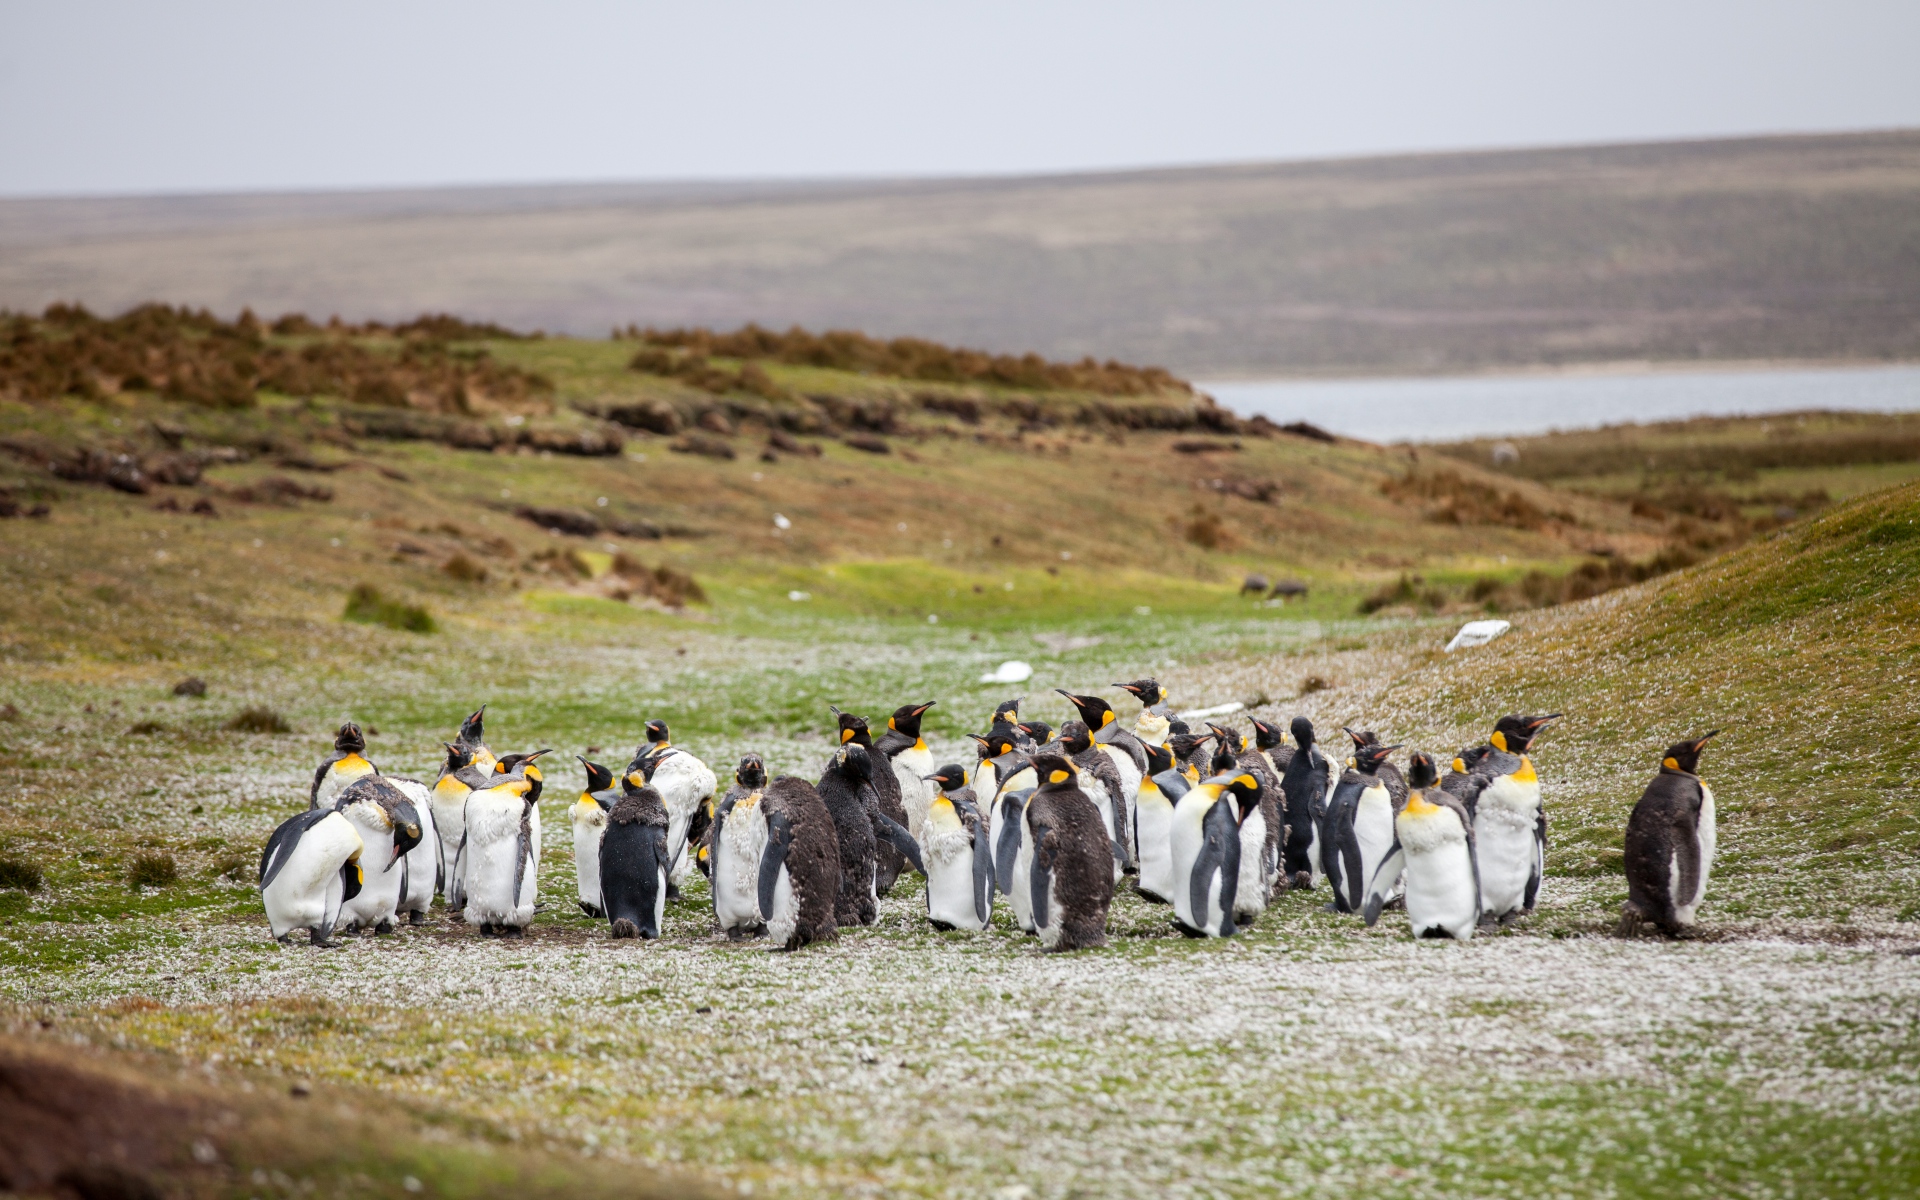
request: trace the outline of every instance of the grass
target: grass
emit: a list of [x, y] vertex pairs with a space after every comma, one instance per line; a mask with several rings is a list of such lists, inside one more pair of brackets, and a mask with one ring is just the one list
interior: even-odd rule
[[[425, 607], [388, 598], [371, 585], [361, 584], [349, 592], [343, 616], [347, 620], [417, 633], [433, 633], [438, 626]], [[463, 555], [457, 555], [448, 564], [459, 564], [460, 569], [446, 571], [450, 577], [472, 582], [478, 577], [474, 565]]]

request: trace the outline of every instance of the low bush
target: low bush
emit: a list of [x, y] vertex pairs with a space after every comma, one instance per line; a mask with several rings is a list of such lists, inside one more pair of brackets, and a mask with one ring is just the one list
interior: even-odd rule
[[434, 633], [437, 628], [436, 622], [425, 608], [385, 597], [372, 585], [362, 584], [355, 587], [349, 594], [343, 614], [344, 619], [362, 623], [382, 625], [393, 629], [425, 634]]
[[261, 706], [251, 706], [238, 713], [222, 727], [228, 731], [265, 734], [277, 734], [291, 732], [291, 728], [284, 718], [274, 710]]
[[0, 858], [0, 890], [38, 891], [43, 883], [43, 875], [39, 867], [19, 858]]
[[164, 852], [141, 853], [134, 861], [129, 874], [129, 883], [135, 887], [164, 887], [176, 883], [179, 878], [178, 865], [171, 854]]

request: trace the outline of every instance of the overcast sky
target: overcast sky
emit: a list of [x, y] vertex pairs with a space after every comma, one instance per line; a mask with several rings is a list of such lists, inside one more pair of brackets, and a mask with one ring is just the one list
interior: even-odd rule
[[564, 3], [175, 3], [0, 0], [0, 194], [335, 188], [481, 182], [982, 174], [1759, 133], [1920, 126], [1920, 3], [1908, 0], [1569, 2], [1085, 3]]

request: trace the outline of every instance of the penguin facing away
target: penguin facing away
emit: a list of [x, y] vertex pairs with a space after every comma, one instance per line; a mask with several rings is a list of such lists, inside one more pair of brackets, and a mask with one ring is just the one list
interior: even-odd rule
[[1175, 769], [1172, 753], [1164, 746], [1145, 747], [1149, 760], [1148, 774], [1140, 782], [1133, 813], [1134, 855], [1137, 866], [1135, 893], [1150, 903], [1171, 903], [1176, 885], [1171, 833], [1176, 803], [1190, 788], [1190, 781]]
[[1282, 841], [1283, 872], [1291, 888], [1311, 891], [1322, 875], [1319, 832], [1337, 775], [1327, 757], [1316, 747], [1316, 734], [1310, 719], [1296, 715], [1290, 727], [1296, 747], [1281, 775], [1281, 805], [1286, 834]]
[[1618, 931], [1620, 936], [1634, 936], [1649, 922], [1671, 937], [1694, 925], [1698, 907], [1703, 900], [1718, 838], [1714, 794], [1697, 773], [1699, 757], [1706, 743], [1720, 731], [1716, 730], [1700, 738], [1673, 744], [1664, 754], [1660, 769], [1631, 812], [1625, 836], [1625, 867], [1629, 890]]
[[937, 790], [923, 826], [921, 841], [927, 877], [926, 899], [929, 922], [938, 930], [982, 931], [990, 922], [994, 891], [994, 863], [987, 825], [963, 768], [955, 764], [941, 768], [927, 779]]
[[1476, 849], [1482, 887], [1482, 920], [1508, 921], [1533, 911], [1544, 873], [1547, 820], [1542, 802], [1540, 782], [1528, 752], [1539, 732], [1561, 714], [1538, 716], [1507, 715], [1499, 720], [1489, 740], [1491, 748], [1476, 765], [1475, 772], [1489, 777], [1474, 806]]
[[1395, 843], [1367, 887], [1363, 918], [1372, 927], [1394, 888], [1404, 887], [1404, 903], [1415, 938], [1443, 937], [1470, 941], [1480, 919], [1480, 889], [1471, 819], [1462, 800], [1439, 787], [1434, 761], [1425, 753], [1414, 753], [1409, 761], [1407, 802], [1395, 819]]
[[759, 755], [745, 754], [735, 772], [734, 784], [718, 805], [708, 835], [711, 893], [716, 927], [734, 941], [765, 935], [765, 923], [759, 912], [758, 877], [769, 834], [762, 802], [768, 778]]
[[[838, 723], [838, 738], [841, 745], [857, 745], [866, 750], [870, 766], [870, 785], [877, 808], [893, 823], [905, 828], [909, 820], [904, 805], [901, 782], [873, 741], [869, 724], [866, 718], [843, 712], [830, 706]], [[912, 858], [900, 851], [889, 838], [879, 837], [876, 844], [875, 896], [887, 895]], [[876, 836], [882, 831], [876, 827]]]
[[278, 825], [263, 850], [257, 883], [274, 938], [285, 943], [295, 930], [308, 929], [311, 945], [334, 946], [332, 937], [342, 905], [358, 896], [364, 877], [361, 865], [362, 842], [352, 823], [336, 811], [309, 809]]
[[1323, 871], [1335, 895], [1330, 908], [1340, 913], [1357, 913], [1362, 910], [1367, 884], [1393, 847], [1395, 813], [1391, 794], [1378, 771], [1394, 747], [1368, 743], [1356, 746], [1352, 767], [1343, 773], [1328, 802], [1319, 837]]
[[871, 792], [871, 762], [864, 747], [852, 743], [842, 745], [829, 762], [814, 790], [832, 819], [836, 833], [839, 862], [839, 894], [835, 904], [835, 919], [840, 926], [871, 925], [877, 920], [878, 897], [875, 885], [876, 855], [873, 819], [870, 815], [868, 796]]
[[669, 815], [664, 801], [651, 785], [637, 784], [630, 772], [621, 779], [621, 797], [611, 810], [599, 849], [599, 875], [603, 910], [613, 939], [657, 939], [661, 935], [671, 864], [668, 846]]
[[622, 791], [616, 786], [611, 769], [577, 756], [586, 772], [584, 789], [570, 810], [577, 881], [578, 902], [583, 913], [591, 918], [604, 917], [599, 876], [600, 846], [610, 812], [622, 796]]
[[760, 912], [775, 948], [791, 951], [814, 942], [833, 940], [837, 935], [836, 909], [842, 886], [836, 823], [816, 789], [805, 781], [791, 776], [779, 776], [769, 785], [762, 803], [766, 813], [768, 844], [762, 859], [758, 885]]
[[310, 789], [309, 809], [334, 808], [334, 800], [347, 785], [360, 778], [378, 773], [376, 767], [365, 757], [366, 743], [361, 727], [348, 721], [340, 727], [336, 734], [333, 753], [324, 758], [315, 773]]
[[925, 714], [936, 702], [930, 701], [922, 704], [900, 706], [888, 719], [886, 732], [874, 745], [890, 764], [897, 781], [907, 830], [918, 841], [928, 808], [937, 793], [927, 779], [936, 769], [936, 761], [921, 734], [921, 722]]
[[1190, 788], [1175, 806], [1171, 840], [1175, 877], [1173, 892], [1174, 926], [1188, 937], [1232, 937], [1237, 931], [1234, 915], [1240, 870], [1241, 843], [1238, 826], [1259, 804], [1259, 783], [1249, 772], [1215, 776]]
[[1482, 758], [1493, 749], [1489, 744], [1477, 747], [1463, 748], [1453, 760], [1447, 773], [1441, 777], [1439, 786], [1463, 803], [1470, 819], [1475, 816], [1479, 795], [1492, 780], [1490, 776], [1476, 772], [1475, 768]]
[[1061, 952], [1105, 946], [1107, 920], [1113, 896], [1113, 855], [1100, 814], [1078, 786], [1078, 771], [1064, 755], [1043, 751], [1033, 759], [1040, 782], [1025, 805], [1026, 841], [1032, 846], [1029, 879], [1031, 920], [1046, 952]]
[[342, 903], [340, 918], [351, 932], [370, 927], [378, 934], [390, 934], [408, 882], [407, 854], [423, 841], [422, 823], [412, 801], [388, 780], [375, 774], [358, 778], [337, 794], [334, 810], [352, 822], [371, 861], [372, 875], [365, 878], [357, 896]]

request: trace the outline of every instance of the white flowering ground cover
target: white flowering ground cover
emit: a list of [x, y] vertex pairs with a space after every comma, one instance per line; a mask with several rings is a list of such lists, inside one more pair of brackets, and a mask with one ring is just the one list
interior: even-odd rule
[[[970, 1196], [1908, 1196], [1920, 1191], [1920, 974], [1912, 765], [1920, 732], [1912, 488], [1667, 582], [1520, 619], [1492, 646], [1446, 657], [1444, 623], [1090, 620], [1065, 629], [955, 629], [825, 620], [631, 630], [455, 628], [430, 640], [361, 629], [325, 630], [326, 654], [215, 662], [207, 702], [170, 700], [161, 668], [65, 662], [24, 667], [7, 686], [21, 718], [5, 726], [4, 852], [45, 869], [41, 891], [0, 893], [0, 992], [15, 1027], [35, 1022], [251, 1079], [337, 1082], [397, 1111], [440, 1113], [500, 1140], [624, 1162], [674, 1164], [739, 1193]], [[1106, 951], [1046, 957], [1002, 917], [984, 936], [933, 932], [911, 875], [883, 904], [880, 924], [790, 956], [715, 939], [696, 883], [657, 944], [615, 943], [574, 908], [564, 811], [580, 778], [561, 761], [548, 788], [542, 914], [524, 941], [485, 941], [445, 919], [329, 952], [271, 943], [249, 882], [265, 833], [299, 806], [332, 724], [348, 715], [379, 728], [369, 753], [391, 771], [429, 769], [434, 745], [473, 704], [490, 700], [496, 750], [548, 745], [623, 763], [649, 715], [723, 772], [748, 748], [779, 770], [817, 770], [830, 701], [869, 714], [936, 697], [933, 740], [953, 756], [1003, 693], [971, 682], [1002, 658], [1034, 661], [1029, 714], [1059, 720], [1066, 708], [1047, 688], [1092, 689], [1153, 672], [1186, 708], [1240, 700], [1276, 718], [1307, 712], [1333, 742], [1343, 722], [1441, 752], [1479, 737], [1504, 710], [1567, 712], [1537, 747], [1555, 838], [1542, 908], [1517, 926], [1463, 945], [1413, 942], [1391, 912], [1373, 929], [1323, 911], [1324, 894], [1286, 894], [1245, 937], [1196, 943], [1174, 935], [1164, 910], [1122, 897]], [[1620, 829], [1662, 746], [1723, 725], [1702, 766], [1721, 800], [1721, 857], [1696, 939], [1617, 941]], [[239, 699], [277, 707], [296, 732], [262, 737], [217, 731]], [[152, 849], [173, 854], [182, 880], [166, 888], [129, 889], [126, 862]], [[150, 713], [166, 731], [133, 737], [127, 723]]]

